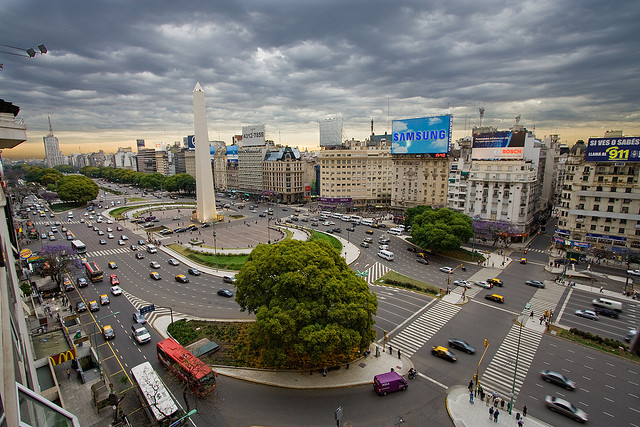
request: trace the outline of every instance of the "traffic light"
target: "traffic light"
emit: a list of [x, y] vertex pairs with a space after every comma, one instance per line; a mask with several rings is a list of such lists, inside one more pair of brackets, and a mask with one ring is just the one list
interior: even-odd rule
[[487, 347], [488, 347], [489, 343], [489, 340], [488, 339], [484, 339], [484, 346]]

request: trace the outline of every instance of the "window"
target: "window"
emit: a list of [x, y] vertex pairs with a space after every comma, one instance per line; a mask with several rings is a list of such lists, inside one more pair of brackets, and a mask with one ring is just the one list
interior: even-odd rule
[[599, 205], [594, 205], [593, 210], [598, 211], [599, 211]]
[[620, 234], [624, 234], [625, 230], [624, 228], [619, 228], [618, 233]]
[[595, 231], [597, 226], [594, 224], [593, 223], [590, 227], [591, 231]]
[[608, 232], [610, 231], [610, 227], [609, 226], [605, 226], [604, 228], [604, 232]]
[[608, 206], [607, 211], [608, 212], [614, 212], [614, 207], [612, 206]]

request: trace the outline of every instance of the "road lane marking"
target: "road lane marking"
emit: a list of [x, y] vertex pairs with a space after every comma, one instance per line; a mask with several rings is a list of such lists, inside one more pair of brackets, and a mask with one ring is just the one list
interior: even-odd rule
[[615, 389], [615, 387], [613, 387], [607, 384], [605, 384], [605, 387], [612, 389]]
[[[607, 415], [613, 418], [615, 418], [614, 415], [608, 413], [604, 411], [602, 413]], [[609, 400], [608, 398], [607, 400]]]
[[418, 371], [418, 375], [423, 378], [430, 381], [435, 384], [441, 387], [446, 390], [448, 387], [445, 385], [441, 383], [436, 380], [429, 377], [419, 372]]
[[587, 365], [583, 365], [585, 368], [593, 370], [593, 368]]
[[640, 410], [634, 409], [636, 408], [629, 407], [630, 410], [640, 413]]
[[580, 390], [588, 393], [591, 392], [589, 390], [582, 388], [580, 388]]
[[583, 377], [583, 378], [589, 381], [591, 381], [591, 378], [584, 376]]
[[605, 374], [613, 378], [616, 378], [616, 376], [607, 372], [605, 372]]

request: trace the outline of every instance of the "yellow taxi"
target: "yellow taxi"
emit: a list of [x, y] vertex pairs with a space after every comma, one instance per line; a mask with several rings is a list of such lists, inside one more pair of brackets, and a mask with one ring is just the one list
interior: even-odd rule
[[103, 337], [104, 335], [105, 340], [109, 340], [115, 338], [115, 332], [111, 326], [109, 325], [105, 325], [102, 329]]
[[448, 348], [441, 346], [433, 346], [431, 351], [432, 355], [442, 358], [451, 362], [455, 362], [457, 359], [454, 353], [451, 352]]
[[504, 297], [500, 295], [496, 294], [485, 295], [485, 299], [500, 303], [504, 303]]
[[527, 264], [527, 258], [522, 257], [520, 260], [520, 264]]
[[100, 295], [100, 304], [102, 305], [106, 305], [110, 303], [110, 300], [107, 294], [102, 294], [104, 295]]

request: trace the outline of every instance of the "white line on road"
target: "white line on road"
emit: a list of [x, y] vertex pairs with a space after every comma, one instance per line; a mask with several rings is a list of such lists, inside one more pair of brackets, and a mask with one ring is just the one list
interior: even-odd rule
[[602, 413], [607, 415], [613, 418], [614, 418], [614, 415], [608, 413], [604, 411]]
[[630, 410], [640, 413], [640, 410], [634, 409], [636, 408], [629, 407]]
[[418, 374], [420, 377], [430, 381], [435, 384], [443, 388], [443, 389], [447, 389], [448, 387], [445, 385], [441, 383], [436, 380], [429, 377], [419, 372], [418, 373]]

